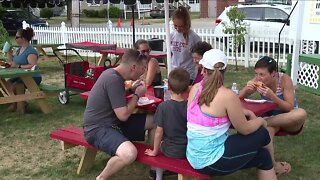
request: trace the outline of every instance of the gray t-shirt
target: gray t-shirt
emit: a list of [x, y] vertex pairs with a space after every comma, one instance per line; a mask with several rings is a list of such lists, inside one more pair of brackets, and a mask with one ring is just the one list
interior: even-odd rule
[[86, 134], [93, 133], [96, 128], [101, 127], [110, 127], [114, 125], [119, 125], [120, 121], [117, 117], [113, 109], [126, 106], [127, 105], [126, 100], [126, 95], [123, 77], [116, 71], [111, 68], [102, 73], [92, 88], [89, 96], [84, 114], [84, 131]]
[[175, 31], [171, 34], [171, 50], [172, 54], [171, 63], [172, 69], [174, 69], [178, 67], [180, 67], [188, 71], [191, 79], [195, 79], [196, 75], [196, 65], [193, 61], [191, 50], [194, 44], [202, 40], [200, 38], [194, 31], [191, 30], [189, 34], [189, 39], [187, 44], [186, 41], [182, 33], [177, 33], [179, 32]]
[[187, 135], [186, 137], [187, 127], [187, 101], [181, 101], [169, 100], [162, 103], [158, 106], [154, 117], [154, 121], [156, 125], [163, 128], [163, 142], [161, 145], [161, 150], [163, 154], [169, 157], [176, 158], [186, 158]]

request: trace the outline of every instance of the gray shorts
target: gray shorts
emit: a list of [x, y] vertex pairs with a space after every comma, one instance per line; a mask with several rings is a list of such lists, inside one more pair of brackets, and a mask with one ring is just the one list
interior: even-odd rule
[[122, 123], [118, 126], [106, 127], [102, 127], [95, 129], [95, 132], [93, 133], [88, 137], [85, 139], [89, 142], [88, 143], [100, 150], [112, 156], [114, 156], [118, 148], [123, 142], [128, 141], [144, 141], [145, 135], [145, 130], [146, 114], [134, 114], [129, 117], [127, 121]]

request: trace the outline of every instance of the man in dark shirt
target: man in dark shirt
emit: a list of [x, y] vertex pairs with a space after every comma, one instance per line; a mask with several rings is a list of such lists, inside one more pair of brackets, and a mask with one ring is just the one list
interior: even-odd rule
[[[90, 93], [84, 115], [84, 131], [85, 137], [89, 144], [90, 144], [112, 156], [104, 169], [96, 179], [107, 179], [114, 174], [135, 160], [137, 155], [137, 150], [131, 141], [144, 140], [145, 130], [155, 129], [152, 115], [142, 114], [132, 114], [137, 104], [139, 97], [143, 96], [146, 91], [146, 87], [144, 82], [138, 83], [126, 91], [124, 83], [127, 80], [137, 80], [144, 72], [146, 67], [147, 58], [138, 51], [130, 49], [123, 55], [122, 60], [119, 66], [107, 70], [103, 72], [93, 87]], [[133, 96], [127, 103], [126, 97], [130, 92], [133, 92]], [[150, 142], [154, 142], [152, 138]]]

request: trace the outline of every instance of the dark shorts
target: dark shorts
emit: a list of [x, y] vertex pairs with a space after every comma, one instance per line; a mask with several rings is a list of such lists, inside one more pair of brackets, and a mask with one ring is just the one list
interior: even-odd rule
[[129, 117], [127, 121], [122, 123], [118, 126], [106, 127], [97, 128], [94, 133], [90, 133], [90, 137], [86, 136], [86, 141], [87, 139], [88, 143], [100, 150], [105, 152], [110, 155], [113, 156], [115, 155], [118, 148], [123, 142], [128, 141], [144, 141], [145, 135], [145, 130], [146, 114], [134, 114]]
[[[9, 83], [14, 84], [24, 84], [22, 80], [20, 79], [22, 78], [16, 77], [14, 78], [12, 78], [8, 80]], [[39, 85], [41, 83], [42, 79], [42, 77], [33, 77], [33, 78], [37, 85]]]

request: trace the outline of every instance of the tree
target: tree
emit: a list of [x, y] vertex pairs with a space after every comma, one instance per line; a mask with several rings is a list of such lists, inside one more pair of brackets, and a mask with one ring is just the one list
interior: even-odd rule
[[247, 25], [244, 21], [245, 17], [246, 17], [245, 13], [241, 11], [235, 6], [233, 7], [231, 7], [229, 11], [226, 13], [230, 21], [229, 23], [225, 22], [222, 23], [222, 24], [224, 28], [223, 32], [227, 34], [232, 34], [233, 40], [233, 44], [232, 49], [233, 47], [233, 53], [235, 60], [236, 67], [236, 71], [238, 71], [237, 60], [237, 54], [236, 56], [239, 47], [244, 44], [245, 40], [244, 37], [247, 32]]
[[6, 41], [10, 42], [9, 37], [9, 35], [7, 31], [4, 27], [2, 23], [2, 21], [0, 21], [0, 44], [4, 44]]

